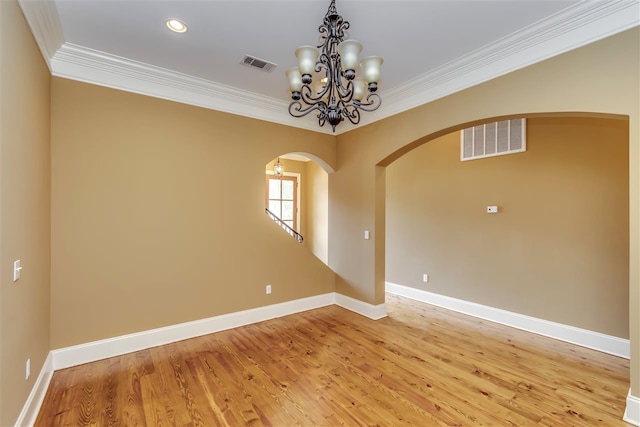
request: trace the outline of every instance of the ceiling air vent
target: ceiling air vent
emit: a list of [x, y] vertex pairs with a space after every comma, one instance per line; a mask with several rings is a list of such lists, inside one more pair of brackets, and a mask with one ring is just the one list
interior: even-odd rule
[[271, 71], [277, 66], [277, 64], [255, 57], [249, 55], [245, 55], [241, 62], [242, 64], [257, 68], [269, 73]]

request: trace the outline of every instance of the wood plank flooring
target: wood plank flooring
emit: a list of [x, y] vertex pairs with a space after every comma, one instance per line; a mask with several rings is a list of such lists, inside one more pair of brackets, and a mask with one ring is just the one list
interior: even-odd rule
[[335, 305], [66, 369], [55, 372], [36, 423], [40, 426], [395, 426], [628, 426], [622, 420], [629, 383], [630, 361], [387, 294], [388, 318], [373, 321]]

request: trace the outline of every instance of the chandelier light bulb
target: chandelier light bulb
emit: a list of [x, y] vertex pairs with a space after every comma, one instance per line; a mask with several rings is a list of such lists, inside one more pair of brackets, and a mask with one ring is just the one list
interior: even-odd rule
[[365, 81], [361, 78], [355, 78], [353, 81], [353, 100], [361, 101], [365, 94], [366, 90], [366, 86]]
[[358, 65], [359, 57], [360, 53], [362, 50], [362, 44], [354, 40], [346, 40], [339, 44], [337, 49], [341, 59], [341, 65], [344, 72], [350, 70], [355, 71]]
[[302, 79], [300, 71], [298, 67], [293, 67], [295, 68], [290, 68], [286, 71], [286, 75], [289, 81], [290, 90], [292, 93], [299, 93], [301, 89], [302, 85]]
[[361, 65], [363, 72], [364, 78], [367, 83], [378, 83], [380, 76], [380, 69], [383, 62], [382, 57], [373, 56], [365, 58], [361, 61]]
[[319, 52], [318, 49], [312, 46], [300, 46], [295, 52], [295, 54], [298, 59], [298, 64], [301, 75], [311, 75], [314, 71], [317, 60], [319, 56]]

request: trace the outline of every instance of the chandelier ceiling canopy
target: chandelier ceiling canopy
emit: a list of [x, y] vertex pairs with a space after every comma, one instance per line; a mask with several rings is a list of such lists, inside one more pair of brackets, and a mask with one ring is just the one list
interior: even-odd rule
[[[320, 43], [317, 47], [311, 46], [302, 46], [295, 51], [299, 66], [286, 71], [293, 101], [289, 104], [289, 113], [295, 117], [302, 117], [316, 110], [318, 122], [321, 127], [328, 121], [334, 132], [337, 125], [346, 118], [353, 124], [359, 124], [361, 111], [372, 112], [381, 106], [381, 97], [376, 92], [380, 74], [380, 68], [383, 61], [381, 57], [368, 57], [358, 61], [362, 46], [357, 40], [344, 40], [346, 31], [351, 25], [336, 12], [335, 0], [331, 0], [329, 8], [319, 29], [320, 35]], [[363, 74], [358, 75], [357, 69], [359, 64]]]

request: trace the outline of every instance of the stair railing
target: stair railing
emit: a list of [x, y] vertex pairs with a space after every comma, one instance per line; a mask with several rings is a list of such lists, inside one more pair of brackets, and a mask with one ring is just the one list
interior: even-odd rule
[[277, 216], [267, 208], [265, 208], [266, 214], [275, 222], [279, 225], [291, 236], [296, 239], [297, 243], [303, 243], [303, 236], [296, 231], [283, 221]]

